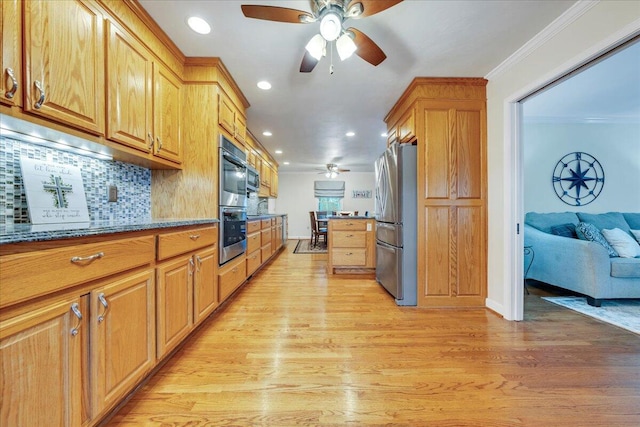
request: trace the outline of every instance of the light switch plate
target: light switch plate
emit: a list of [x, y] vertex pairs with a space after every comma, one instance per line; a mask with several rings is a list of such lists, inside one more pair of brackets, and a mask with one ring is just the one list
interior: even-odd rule
[[117, 187], [114, 185], [109, 185], [108, 188], [108, 202], [117, 202]]

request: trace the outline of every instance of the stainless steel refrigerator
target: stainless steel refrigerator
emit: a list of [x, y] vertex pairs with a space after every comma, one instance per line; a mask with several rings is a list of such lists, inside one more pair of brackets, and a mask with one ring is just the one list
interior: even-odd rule
[[410, 306], [417, 306], [417, 146], [409, 144], [391, 144], [375, 163], [375, 177], [376, 181], [375, 194], [376, 241], [376, 280], [395, 298], [397, 305]]

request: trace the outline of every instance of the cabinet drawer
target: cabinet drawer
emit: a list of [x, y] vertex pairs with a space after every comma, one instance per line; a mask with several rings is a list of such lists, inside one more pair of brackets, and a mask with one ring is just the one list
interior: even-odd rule
[[264, 261], [268, 260], [272, 253], [272, 249], [271, 244], [267, 244], [261, 248], [261, 256], [263, 261]]
[[247, 233], [250, 234], [254, 232], [259, 231], [261, 228], [261, 221], [259, 220], [255, 221], [248, 221], [247, 224]]
[[123, 271], [152, 262], [155, 254], [155, 235], [81, 245], [74, 245], [66, 247], [4, 256], [0, 262], [0, 306], [5, 306], [57, 291], [95, 279]]
[[332, 264], [335, 266], [366, 266], [366, 249], [339, 248], [332, 251]]
[[160, 234], [158, 237], [158, 254], [157, 259], [162, 260], [184, 253], [189, 252], [207, 246], [211, 246], [217, 244], [217, 227], [208, 227], [196, 229]]
[[367, 220], [347, 220], [337, 219], [332, 221], [332, 230], [359, 230], [366, 231]]
[[366, 248], [366, 231], [335, 231], [331, 234], [332, 246], [335, 248], [341, 247], [342, 248]]
[[275, 218], [275, 224], [277, 225], [281, 225], [283, 222], [283, 218], [280, 216]]
[[261, 222], [261, 228], [263, 229], [270, 228], [272, 224], [272, 220], [271, 218], [269, 219], [263, 219]]
[[256, 250], [260, 249], [261, 245], [261, 232], [256, 232], [258, 233], [254, 233], [247, 236], [247, 253], [251, 253]]
[[264, 230], [261, 231], [261, 244], [264, 245], [271, 242], [271, 228]]
[[251, 275], [254, 272], [260, 267], [261, 263], [261, 251], [259, 250], [255, 250], [257, 251], [252, 252], [247, 255], [246, 262], [247, 272], [247, 276]]
[[241, 256], [230, 262], [230, 265], [226, 265], [223, 267], [219, 276], [219, 299], [221, 302], [227, 298], [235, 289], [243, 283], [246, 278], [246, 262], [244, 256]]

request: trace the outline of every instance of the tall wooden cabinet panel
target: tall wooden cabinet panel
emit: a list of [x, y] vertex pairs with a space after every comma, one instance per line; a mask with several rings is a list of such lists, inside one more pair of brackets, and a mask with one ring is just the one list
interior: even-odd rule
[[418, 273], [418, 305], [445, 307], [470, 306], [484, 306], [487, 292], [486, 262], [487, 240], [486, 236], [487, 182], [486, 145], [486, 80], [473, 78], [415, 78], [385, 119], [392, 129], [397, 129], [400, 139], [416, 138], [418, 149]]
[[153, 67], [152, 60], [145, 47], [127, 33], [111, 22], [107, 23], [109, 38], [107, 46], [107, 109], [109, 116], [107, 127], [107, 138], [145, 152], [149, 152], [153, 143], [152, 136], [152, 85]]
[[233, 104], [229, 98], [225, 95], [223, 93], [219, 93], [219, 117], [219, 125], [229, 132], [233, 136], [235, 133], [235, 108]]
[[219, 305], [217, 280], [218, 258], [218, 253], [216, 246], [203, 250], [195, 254], [195, 267], [193, 288], [194, 298], [194, 324], [197, 324], [203, 320]]
[[22, 106], [22, 57], [21, 53], [22, 29], [21, 0], [4, 0], [0, 2], [0, 32], [1, 36], [0, 49], [0, 54], [2, 78], [2, 84], [0, 87], [0, 103], [12, 106]]
[[[81, 371], [82, 341], [87, 326], [84, 316], [89, 316], [87, 312], [80, 311], [81, 303], [79, 298], [54, 302], [43, 308], [0, 322], [0, 389], [1, 393], [0, 416], [0, 426], [80, 426], [83, 421], [81, 406], [82, 375]], [[79, 319], [74, 310], [81, 315], [84, 319]]]
[[154, 154], [157, 156], [173, 162], [180, 163], [182, 156], [181, 131], [180, 129], [181, 117], [181, 91], [182, 85], [174, 75], [164, 66], [157, 62], [154, 65], [154, 133], [155, 137]]
[[156, 361], [155, 345], [156, 337], [154, 273], [153, 268], [137, 273], [131, 274], [106, 284], [93, 290], [90, 295], [91, 313], [91, 386], [93, 401], [93, 416], [97, 417], [127, 394], [144, 375], [152, 369]]
[[55, 1], [34, 0], [25, 2], [24, 33], [26, 75], [25, 82], [26, 97], [24, 109], [32, 113], [79, 128], [98, 135], [104, 135], [105, 126], [104, 49], [104, 17], [102, 11], [92, 3], [79, 0]]

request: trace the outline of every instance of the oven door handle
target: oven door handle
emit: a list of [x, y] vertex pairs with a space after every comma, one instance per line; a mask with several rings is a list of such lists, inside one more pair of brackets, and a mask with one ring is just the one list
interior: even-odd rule
[[235, 165], [239, 167], [244, 168], [246, 169], [246, 165], [242, 160], [230, 153], [223, 150], [222, 153], [223, 157], [224, 157], [229, 161]]

